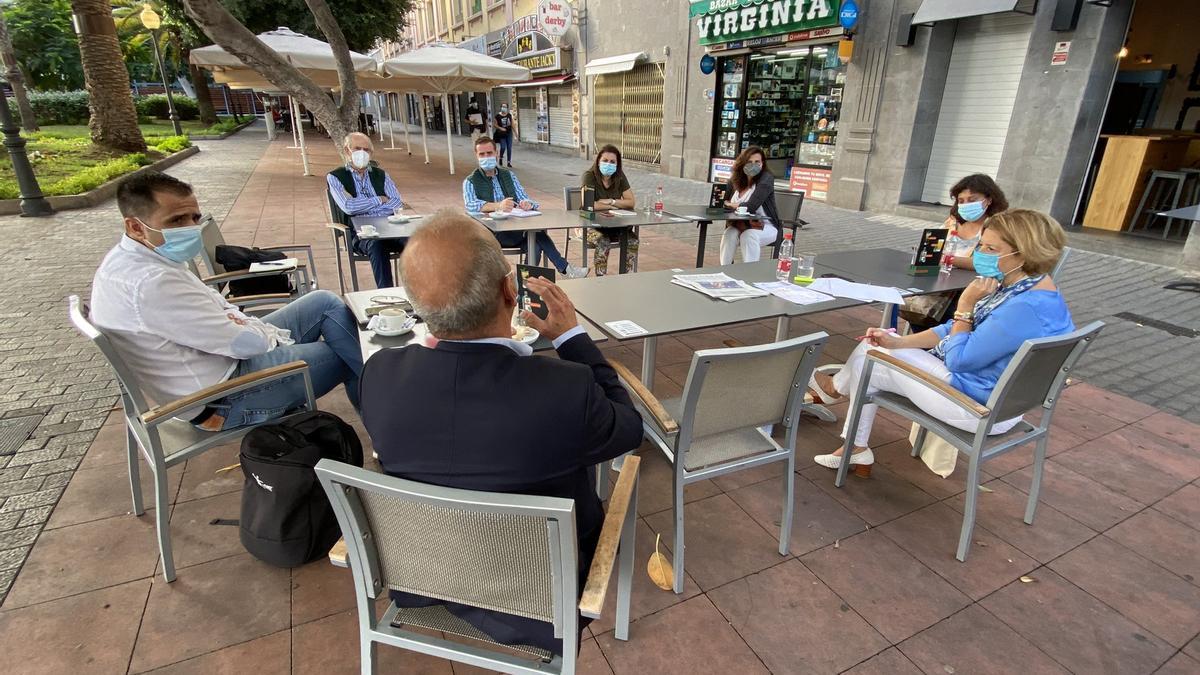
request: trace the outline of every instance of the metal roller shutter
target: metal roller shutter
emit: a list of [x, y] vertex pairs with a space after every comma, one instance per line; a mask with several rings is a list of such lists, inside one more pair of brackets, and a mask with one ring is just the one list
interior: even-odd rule
[[962, 177], [974, 173], [983, 173], [994, 177], [998, 171], [1029, 43], [1033, 17], [1019, 14], [997, 14], [959, 20], [951, 56], [946, 83], [922, 196], [924, 202], [949, 204], [949, 188]]
[[559, 86], [548, 88], [550, 144], [555, 146], [573, 148], [578, 145], [574, 134], [572, 95], [572, 86]]
[[533, 96], [518, 95], [518, 115], [519, 137], [521, 141], [530, 142], [537, 142], [537, 99]]

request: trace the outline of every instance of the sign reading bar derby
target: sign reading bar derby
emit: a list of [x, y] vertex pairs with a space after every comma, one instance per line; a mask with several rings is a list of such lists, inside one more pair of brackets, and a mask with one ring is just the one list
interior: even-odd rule
[[542, 31], [552, 37], [561, 37], [566, 33], [571, 21], [571, 7], [566, 0], [540, 0], [537, 14]]
[[838, 25], [841, 0], [694, 0], [690, 7], [690, 16], [695, 18], [702, 45], [723, 43], [741, 39], [767, 36]]

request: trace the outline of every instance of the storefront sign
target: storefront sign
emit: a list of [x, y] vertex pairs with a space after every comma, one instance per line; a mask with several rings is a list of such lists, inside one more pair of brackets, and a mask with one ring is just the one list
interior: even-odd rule
[[1056, 43], [1051, 60], [1051, 65], [1064, 65], [1068, 62], [1069, 51], [1071, 43], [1070, 41], [1062, 41]]
[[855, 0], [844, 0], [839, 13], [839, 21], [842, 27], [846, 30], [850, 30], [854, 28], [858, 21], [859, 9]]
[[558, 48], [554, 48], [550, 50], [524, 55], [515, 58], [507, 59], [511, 62], [529, 69], [531, 73], [535, 73], [561, 70], [561, 60], [562, 50]]
[[489, 54], [527, 68], [534, 74], [557, 72], [571, 69], [573, 63], [572, 52], [555, 45], [547, 35], [540, 30], [539, 15], [529, 15], [518, 20], [502, 31], [500, 54], [491, 54], [492, 43], [488, 44]]
[[710, 182], [715, 183], [724, 183], [728, 182], [732, 174], [732, 168], [734, 163], [734, 159], [716, 158], [711, 159], [710, 176]]
[[715, 70], [716, 60], [711, 54], [704, 54], [700, 60], [700, 69], [702, 73], [706, 75], [710, 74]]
[[560, 37], [566, 33], [571, 21], [571, 6], [564, 0], [540, 0], [537, 13], [541, 31], [552, 37]]
[[486, 41], [485, 36], [478, 36], [478, 37], [465, 41], [457, 45], [458, 48], [463, 49], [481, 54], [486, 54], [487, 52]]
[[706, 48], [712, 53], [728, 50], [797, 43], [802, 44], [809, 41], [823, 41], [827, 38], [841, 36], [846, 32], [840, 26], [816, 29], [775, 36], [733, 41], [721, 44], [710, 45]]
[[838, 24], [842, 0], [700, 0], [690, 5], [690, 16], [695, 19], [702, 45], [717, 44], [731, 41], [790, 33], [807, 29], [834, 26]]
[[814, 168], [798, 166], [794, 166], [791, 171], [789, 185], [790, 191], [804, 191], [807, 198], [823, 200], [827, 198], [832, 173], [831, 169]]

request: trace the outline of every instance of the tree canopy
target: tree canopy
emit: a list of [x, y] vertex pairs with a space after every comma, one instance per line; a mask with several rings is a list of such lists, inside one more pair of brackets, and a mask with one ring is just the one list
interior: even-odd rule
[[43, 90], [70, 90], [82, 88], [84, 81], [79, 49], [71, 19], [71, 6], [69, 0], [16, 0], [2, 10], [8, 25], [15, 54], [31, 87]]

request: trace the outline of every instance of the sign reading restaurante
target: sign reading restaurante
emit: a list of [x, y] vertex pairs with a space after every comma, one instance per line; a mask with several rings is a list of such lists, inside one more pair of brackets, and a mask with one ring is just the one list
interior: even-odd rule
[[701, 44], [714, 44], [749, 38], [787, 33], [837, 24], [841, 0], [694, 0], [690, 8], [690, 16], [696, 18]]

